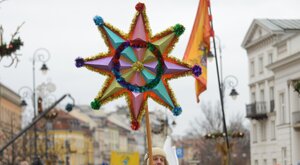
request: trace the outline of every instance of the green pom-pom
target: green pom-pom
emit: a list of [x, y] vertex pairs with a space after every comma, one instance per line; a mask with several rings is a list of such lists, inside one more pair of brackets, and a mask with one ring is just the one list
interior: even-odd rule
[[95, 101], [92, 101], [90, 105], [91, 105], [92, 109], [97, 110], [99, 110], [101, 106], [100, 102], [96, 99], [93, 100]]
[[185, 27], [183, 25], [177, 24], [173, 27], [173, 30], [176, 36], [179, 37], [182, 33], [183, 35], [184, 30], [185, 32]]

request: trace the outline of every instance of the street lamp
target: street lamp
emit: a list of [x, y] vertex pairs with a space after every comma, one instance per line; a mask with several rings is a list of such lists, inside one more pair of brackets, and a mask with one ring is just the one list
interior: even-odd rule
[[[222, 56], [222, 47], [220, 38], [218, 36], [214, 36], [213, 39], [213, 43], [215, 56], [216, 62], [216, 68], [218, 81], [220, 97], [221, 107], [223, 119], [223, 127], [224, 135], [223, 137], [226, 142], [226, 144], [228, 152], [227, 151], [228, 156], [227, 163], [230, 164], [230, 145], [228, 137], [229, 136], [228, 133], [226, 123], [224, 107], [224, 96], [226, 86], [226, 82], [230, 82], [228, 84], [232, 89], [230, 93], [230, 97], [231, 95], [233, 99], [237, 99], [236, 98], [238, 94], [235, 89], [236, 85], [237, 87], [238, 81], [236, 77], [231, 75], [224, 78], [223, 80]], [[216, 44], [215, 38], [217, 38], [219, 47], [219, 51], [220, 63], [219, 65], [218, 60]], [[219, 67], [220, 64], [220, 69]]]
[[[48, 71], [48, 68], [45, 63], [50, 59], [50, 54], [48, 50], [44, 48], [39, 48], [34, 52], [32, 60], [33, 81], [32, 91], [29, 87], [26, 87], [26, 89], [32, 92], [32, 98], [34, 119], [36, 118], [37, 114], [37, 107], [36, 90], [36, 82], [35, 63], [40, 61], [41, 62], [43, 63], [41, 70], [44, 74], [45, 73]], [[33, 165], [37, 165], [41, 164], [41, 162], [38, 156], [37, 151], [37, 128], [35, 123], [34, 125], [34, 152]], [[21, 104], [26, 106], [26, 102], [22, 102], [25, 100], [22, 100]]]
[[[33, 97], [33, 91], [30, 87], [26, 86], [21, 87], [18, 91], [18, 93], [21, 97], [21, 101], [20, 105], [23, 110], [23, 113], [27, 113], [25, 112], [24, 111], [28, 105], [29, 104], [25, 101], [28, 99], [29, 99], [33, 102], [32, 103], [34, 102]], [[28, 118], [26, 121], [22, 121], [25, 122], [22, 124], [26, 124], [23, 126], [25, 126], [29, 123]], [[30, 143], [30, 154], [31, 152], [31, 144], [33, 143]], [[35, 141], [35, 135], [34, 137], [34, 143]]]
[[222, 83], [221, 84], [222, 89], [223, 93], [223, 98], [225, 95], [225, 90], [228, 86], [229, 87], [231, 88], [231, 92], [230, 92], [229, 96], [231, 96], [233, 100], [235, 100], [239, 94], [238, 93], [235, 88], [238, 84], [238, 80], [235, 76], [231, 75], [229, 75], [224, 78]]
[[[235, 76], [231, 75], [226, 76], [223, 80], [223, 70], [222, 53], [222, 46], [220, 38], [217, 36], [214, 37], [217, 38], [218, 42], [218, 48], [220, 60], [220, 76], [221, 82], [222, 96], [224, 100], [225, 87], [229, 87], [231, 88], [231, 92], [230, 92], [229, 96], [231, 96], [234, 101], [237, 98], [238, 94], [238, 93], [235, 88], [238, 84], [238, 80]], [[215, 58], [215, 55], [211, 52], [209, 52], [207, 57], [210, 62]]]
[[[26, 86], [21, 87], [18, 91], [18, 93], [21, 97], [21, 101], [20, 105], [23, 110], [25, 110], [26, 106], [27, 108], [28, 102], [27, 104], [26, 99], [31, 99], [32, 102], [33, 100], [33, 91], [30, 87]], [[25, 125], [27, 125], [27, 122], [25, 122]]]

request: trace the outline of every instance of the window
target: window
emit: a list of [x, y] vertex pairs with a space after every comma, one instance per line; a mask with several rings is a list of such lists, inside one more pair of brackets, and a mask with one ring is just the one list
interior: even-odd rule
[[269, 91], [270, 99], [270, 112], [274, 112], [275, 108], [274, 97], [274, 87], [270, 87]]
[[46, 125], [46, 127], [48, 130], [52, 130], [53, 128], [53, 123], [47, 120]]
[[275, 121], [273, 121], [275, 120], [271, 121], [271, 140], [275, 140], [276, 138], [275, 129], [276, 129], [275, 125]]
[[285, 112], [285, 98], [284, 93], [280, 93], [279, 98], [279, 102], [280, 116], [279, 114], [280, 119], [280, 123], [283, 124], [285, 123], [285, 115], [286, 117]]
[[259, 165], [258, 162], [258, 160], [255, 160], [255, 165]]
[[266, 127], [266, 125], [267, 127], [266, 122], [262, 122], [261, 125], [261, 139], [262, 141], [266, 141], [266, 129], [267, 131]]
[[255, 74], [255, 66], [254, 61], [251, 61], [250, 64], [250, 75], [253, 77]]
[[265, 101], [265, 98], [264, 89], [261, 89], [260, 92], [260, 101], [263, 102]]
[[287, 165], [287, 151], [286, 147], [282, 147], [281, 151], [282, 157], [282, 165]]
[[263, 57], [260, 57], [259, 60], [259, 72], [260, 74], [263, 73], [263, 67], [264, 69], [263, 61]]
[[277, 52], [278, 56], [284, 55], [287, 51], [287, 44], [285, 43], [280, 44], [277, 48]]
[[275, 157], [272, 162], [273, 162], [272, 165], [277, 165], [277, 159]]
[[256, 143], [257, 141], [257, 125], [255, 124], [253, 124], [253, 143]]
[[268, 64], [272, 64], [273, 62], [273, 53], [269, 53], [268, 56]]
[[251, 95], [251, 99], [252, 103], [256, 102], [256, 97], [255, 92], [252, 92]]
[[268, 160], [264, 159], [264, 165], [267, 165], [267, 161]]
[[258, 105], [257, 103], [257, 107], [255, 108], [257, 108], [257, 112], [260, 113], [266, 113], [266, 109], [265, 96], [264, 89], [261, 89], [259, 94], [260, 96], [259, 95], [260, 99], [259, 97], [260, 101]]
[[270, 92], [269, 90], [270, 94], [270, 100], [274, 100], [274, 87], [270, 87]]

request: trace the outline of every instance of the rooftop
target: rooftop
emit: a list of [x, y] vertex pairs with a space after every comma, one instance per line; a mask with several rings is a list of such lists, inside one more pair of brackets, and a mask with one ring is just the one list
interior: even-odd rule
[[300, 19], [257, 19], [257, 21], [261, 23], [269, 29], [273, 31], [287, 31], [300, 30]]

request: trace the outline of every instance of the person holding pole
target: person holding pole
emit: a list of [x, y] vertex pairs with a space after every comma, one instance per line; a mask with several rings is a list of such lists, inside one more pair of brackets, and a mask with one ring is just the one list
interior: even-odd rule
[[[167, 160], [165, 151], [162, 149], [157, 147], [153, 147], [152, 150], [152, 155], [153, 165], [169, 165], [168, 162], [168, 160]], [[148, 153], [147, 153], [144, 158], [144, 165], [150, 165], [149, 162], [149, 158]]]

